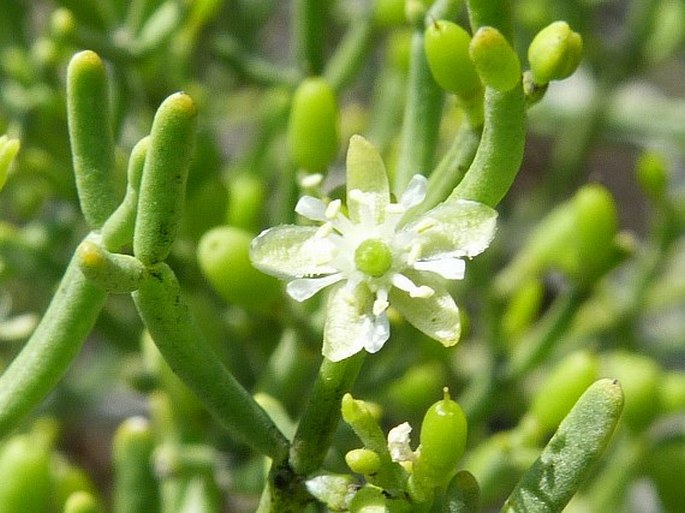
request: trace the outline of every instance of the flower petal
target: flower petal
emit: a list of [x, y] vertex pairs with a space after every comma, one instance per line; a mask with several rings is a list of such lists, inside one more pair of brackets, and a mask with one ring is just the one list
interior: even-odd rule
[[346, 161], [347, 175], [347, 203], [350, 220], [356, 224], [362, 223], [367, 224], [380, 224], [385, 216], [385, 209], [390, 200], [389, 185], [385, 166], [380, 155], [373, 145], [361, 136], [355, 134], [350, 140]]
[[343, 283], [336, 286], [331, 292], [328, 302], [322, 352], [325, 357], [334, 362], [340, 361], [353, 355], [360, 351], [377, 336], [381, 335], [375, 326], [371, 311], [373, 296], [366, 286], [362, 285], [358, 286], [352, 291]]
[[462, 256], [472, 257], [481, 253], [488, 247], [494, 236], [496, 225], [497, 212], [488, 206], [480, 203], [468, 200], [447, 200], [424, 214], [403, 228], [404, 232], [413, 232], [418, 235], [421, 246], [421, 252], [418, 258], [422, 260], [427, 260], [441, 255]]
[[304, 278], [296, 279], [288, 283], [286, 287], [286, 291], [294, 300], [301, 302], [310, 298], [322, 289], [343, 279], [345, 277], [340, 273], [333, 274], [317, 278]]
[[319, 228], [289, 225], [283, 225], [266, 230], [253, 240], [250, 249], [250, 259], [255, 267], [265, 273], [281, 278], [288, 279], [332, 274], [338, 270], [330, 264], [334, 248], [330, 241], [315, 236]]
[[439, 275], [446, 279], [453, 280], [459, 280], [464, 279], [466, 262], [463, 259], [455, 257], [445, 257], [432, 260], [423, 260], [415, 262], [412, 266], [416, 271], [428, 271]]
[[454, 345], [460, 340], [461, 328], [459, 310], [453, 299], [446, 290], [439, 284], [438, 279], [432, 280], [421, 279], [425, 284], [435, 291], [430, 297], [411, 297], [407, 292], [394, 287], [390, 292], [390, 303], [415, 327], [430, 337], [440, 342], [446, 347]]

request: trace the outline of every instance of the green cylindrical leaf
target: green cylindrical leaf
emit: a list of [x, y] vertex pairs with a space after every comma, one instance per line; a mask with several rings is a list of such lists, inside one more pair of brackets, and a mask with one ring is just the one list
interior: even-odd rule
[[62, 377], [79, 351], [86, 337], [90, 332], [105, 301], [106, 291], [88, 282], [79, 269], [75, 258], [70, 264], [50, 304], [41, 321], [31, 337], [0, 378], [0, 438], [15, 427], [18, 422], [48, 394]]
[[102, 236], [105, 247], [111, 251], [116, 251], [125, 245], [131, 244], [133, 237], [138, 204], [138, 198], [149, 141], [149, 136], [143, 138], [134, 146], [129, 159], [127, 174], [127, 187], [124, 199], [117, 209], [108, 219], [102, 227]]
[[104, 64], [96, 53], [89, 51], [83, 51], [75, 55], [70, 62], [67, 72], [67, 108], [70, 138], [76, 183], [82, 211], [86, 220], [91, 228], [100, 228], [116, 207], [116, 201], [112, 184], [112, 178], [115, 166], [113, 137], [109, 114], [108, 86]]
[[614, 431], [623, 407], [623, 394], [617, 381], [609, 379], [602, 379], [591, 385], [574, 406], [532, 467], [523, 476], [502, 508], [502, 513], [552, 513], [561, 512], [589, 473], [593, 465], [603, 453]]
[[298, 166], [310, 172], [323, 172], [327, 166], [334, 158], [338, 150], [338, 130], [339, 116], [337, 102], [334, 92], [326, 80], [319, 77], [313, 77], [304, 80], [298, 87], [295, 92], [292, 103], [288, 127], [288, 144], [292, 160]]
[[133, 417], [124, 421], [116, 431], [113, 442], [112, 457], [114, 468], [114, 480], [113, 513], [154, 513], [160, 511], [160, 505], [159, 486], [153, 470], [152, 454], [155, 446], [154, 435], [148, 421], [141, 417]]
[[492, 27], [481, 27], [474, 35], [469, 46], [469, 54], [481, 79], [485, 85], [503, 92], [512, 89], [521, 79], [521, 68], [517, 54], [504, 36], [496, 29]]
[[168, 255], [177, 233], [184, 202], [186, 181], [192, 154], [197, 113], [195, 105], [191, 98], [184, 93], [176, 93], [167, 98], [158, 109], [153, 122], [139, 193], [139, 206], [135, 226], [133, 245], [135, 256], [147, 265], [164, 260]]
[[87, 239], [77, 248], [76, 255], [81, 270], [88, 279], [108, 292], [113, 293], [129, 293], [136, 290], [144, 275], [144, 265], [134, 257], [128, 255], [108, 252], [98, 244]]
[[180, 286], [173, 272], [167, 265], [160, 263], [148, 269], [148, 274], [133, 296], [139, 313], [160, 351], [173, 370], [196, 395], [206, 408], [216, 416], [218, 420], [234, 434], [257, 450], [280, 462], [287, 454], [289, 443], [264, 411], [224, 366], [214, 351], [208, 344], [181, 296]]

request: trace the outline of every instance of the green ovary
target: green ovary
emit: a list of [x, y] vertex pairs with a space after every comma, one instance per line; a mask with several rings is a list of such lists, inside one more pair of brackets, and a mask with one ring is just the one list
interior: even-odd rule
[[354, 261], [358, 270], [372, 277], [379, 277], [386, 273], [392, 266], [392, 254], [390, 249], [387, 244], [380, 240], [376, 239], [368, 239], [361, 243], [355, 251]]

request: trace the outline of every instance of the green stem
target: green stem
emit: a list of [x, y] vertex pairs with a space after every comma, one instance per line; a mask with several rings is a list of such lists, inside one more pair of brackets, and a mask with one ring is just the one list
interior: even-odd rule
[[0, 378], [0, 438], [12, 430], [27, 413], [46, 397], [64, 375], [90, 332], [104, 303], [107, 294], [104, 290], [90, 283], [82, 274], [74, 258], [66, 271], [58, 289], [40, 323], [28, 341]]
[[526, 374], [547, 356], [561, 336], [566, 332], [578, 309], [585, 299], [587, 291], [579, 288], [573, 288], [557, 298], [551, 308], [539, 323], [534, 327], [532, 331], [519, 342], [506, 370], [506, 380], [517, 380]]
[[147, 275], [133, 296], [140, 315], [160, 351], [172, 369], [195, 394], [202, 403], [227, 429], [256, 450], [278, 461], [285, 459], [289, 445], [287, 440], [264, 411], [224, 366], [199, 329], [189, 309], [181, 297], [180, 286], [172, 270], [164, 262], [148, 268]]
[[496, 28], [500, 32], [511, 42], [513, 39], [513, 21], [511, 0], [466, 0], [472, 32], [475, 33], [481, 26], [488, 26]]
[[407, 94], [400, 145], [398, 164], [393, 183], [393, 188], [396, 195], [400, 194], [406, 187], [413, 175], [418, 173], [427, 175], [433, 166], [436, 147], [438, 140], [440, 119], [443, 106], [444, 94], [442, 90], [435, 81], [429, 68], [424, 49], [424, 34], [423, 25], [415, 29], [412, 37], [410, 51], [410, 64]]
[[307, 74], [320, 75], [323, 69], [324, 63], [325, 34], [327, 33], [326, 26], [328, 22], [328, 13], [331, 4], [331, 0], [293, 0], [293, 13], [292, 17], [293, 27], [293, 45], [300, 68]]
[[349, 392], [358, 374], [364, 359], [365, 352], [361, 352], [340, 362], [334, 362], [324, 359], [319, 371], [311, 396], [297, 428], [290, 452], [290, 464], [297, 474], [306, 475], [318, 469], [321, 465], [332, 440], [334, 432], [341, 416], [340, 406], [343, 395]]
[[275, 64], [257, 55], [251, 53], [236, 39], [227, 35], [220, 35], [214, 42], [213, 47], [219, 58], [223, 60], [253, 83], [271, 86], [284, 86], [293, 89], [301, 80], [300, 74], [296, 69]]
[[369, 8], [359, 16], [351, 21], [347, 32], [326, 65], [324, 72], [324, 76], [334, 90], [338, 93], [349, 84], [367, 58], [374, 33], [373, 16], [373, 10]]

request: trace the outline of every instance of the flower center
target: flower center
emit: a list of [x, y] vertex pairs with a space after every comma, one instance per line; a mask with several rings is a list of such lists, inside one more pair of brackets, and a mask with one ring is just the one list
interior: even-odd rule
[[354, 261], [358, 270], [373, 277], [379, 277], [386, 273], [392, 266], [392, 252], [386, 243], [378, 239], [367, 239], [360, 244], [355, 251]]

